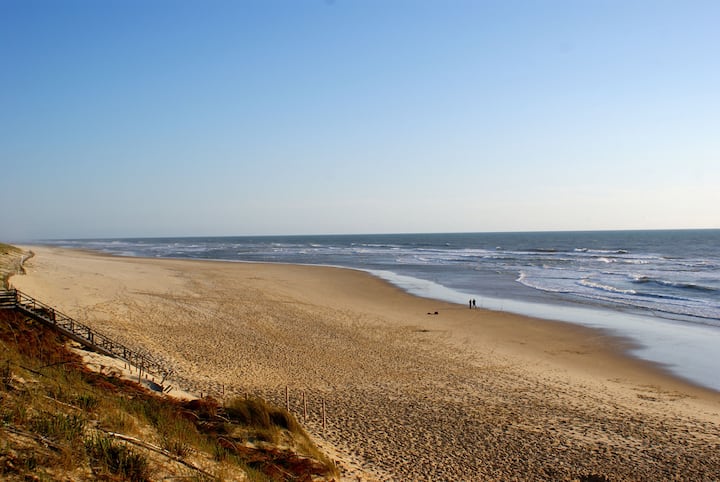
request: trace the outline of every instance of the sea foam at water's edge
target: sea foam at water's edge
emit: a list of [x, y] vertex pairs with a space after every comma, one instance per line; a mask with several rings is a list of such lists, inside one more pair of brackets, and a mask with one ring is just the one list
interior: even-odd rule
[[454, 303], [467, 304], [469, 297], [475, 297], [478, 307], [499, 311], [504, 311], [537, 318], [571, 323], [604, 330], [632, 340], [637, 345], [630, 350], [633, 355], [658, 364], [679, 376], [697, 384], [720, 391], [720, 378], [717, 374], [717, 368], [720, 364], [720, 353], [717, 349], [720, 344], [720, 328], [695, 324], [688, 324], [634, 314], [591, 308], [535, 303], [469, 294], [450, 289], [436, 283], [396, 274], [388, 271], [370, 271], [370, 273], [414, 295]]

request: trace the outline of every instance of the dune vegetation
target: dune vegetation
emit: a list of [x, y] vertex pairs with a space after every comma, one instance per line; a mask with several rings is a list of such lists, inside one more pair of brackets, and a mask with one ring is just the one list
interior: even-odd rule
[[[67, 340], [49, 328], [26, 318], [12, 310], [0, 310], [0, 463], [0, 480], [129, 480], [136, 481], [181, 478], [185, 480], [336, 480], [338, 476], [334, 464], [318, 450], [292, 414], [256, 398], [228, 400], [224, 405], [211, 398], [180, 400], [153, 392], [138, 384], [110, 373], [93, 372], [85, 366], [80, 355], [67, 346]], [[10, 274], [20, 266], [15, 262], [25, 254], [16, 248], [0, 244], [0, 251], [5, 272]]]
[[22, 271], [22, 262], [29, 257], [32, 253], [27, 253], [16, 247], [8, 244], [0, 243], [0, 288], [7, 288], [8, 279], [11, 275]]

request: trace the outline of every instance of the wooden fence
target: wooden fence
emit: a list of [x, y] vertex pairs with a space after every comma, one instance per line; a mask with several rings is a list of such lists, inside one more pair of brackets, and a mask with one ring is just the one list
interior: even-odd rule
[[7, 290], [0, 291], [0, 309], [12, 309], [44, 324], [56, 330], [67, 337], [80, 343], [90, 349], [105, 355], [120, 359], [137, 368], [140, 374], [148, 373], [164, 379], [170, 375], [170, 370], [166, 369], [162, 363], [145, 354], [119, 343], [49, 306], [16, 289]]

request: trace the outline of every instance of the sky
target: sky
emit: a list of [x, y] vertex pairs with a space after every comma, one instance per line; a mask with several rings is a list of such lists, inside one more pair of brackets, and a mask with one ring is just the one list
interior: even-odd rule
[[644, 0], [411, 0], [0, 0], [0, 241], [70, 238], [240, 235], [720, 228], [720, 2]]

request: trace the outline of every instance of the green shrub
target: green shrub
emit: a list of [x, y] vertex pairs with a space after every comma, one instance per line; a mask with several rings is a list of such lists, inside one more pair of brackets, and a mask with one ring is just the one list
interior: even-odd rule
[[74, 404], [82, 409], [86, 411], [91, 411], [97, 407], [99, 403], [99, 401], [94, 395], [84, 394], [79, 396], [74, 400]]
[[45, 413], [31, 420], [31, 427], [34, 432], [51, 439], [58, 441], [65, 441], [72, 442], [81, 438], [84, 432], [85, 426], [85, 420], [79, 416], [73, 415], [68, 415], [60, 413], [54, 414]]
[[89, 458], [97, 465], [109, 472], [122, 477], [123, 479], [140, 482], [150, 480], [150, 475], [149, 465], [147, 459], [144, 455], [138, 453], [125, 444], [119, 443], [109, 437], [103, 436], [98, 436], [85, 440], [85, 448]]

